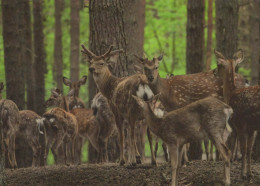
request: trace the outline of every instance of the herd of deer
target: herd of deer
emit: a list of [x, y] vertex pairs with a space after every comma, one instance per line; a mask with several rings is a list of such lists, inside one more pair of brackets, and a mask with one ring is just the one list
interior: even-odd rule
[[[251, 154], [255, 136], [260, 118], [260, 86], [245, 86], [245, 79], [240, 75], [235, 73], [235, 68], [244, 58], [242, 49], [233, 55], [233, 59], [226, 59], [220, 52], [214, 51], [217, 59], [217, 69], [196, 74], [173, 76], [165, 78], [161, 78], [158, 72], [158, 66], [163, 57], [154, 58], [150, 60], [135, 56], [143, 67], [143, 72], [127, 77], [120, 78], [113, 76], [109, 69], [117, 62], [121, 50], [113, 50], [112, 45], [105, 54], [98, 56], [93, 53], [82, 45], [82, 52], [89, 63], [89, 69], [100, 92], [94, 98], [90, 109], [84, 108], [84, 103], [79, 98], [79, 92], [80, 86], [86, 83], [87, 77], [83, 76], [78, 82], [74, 83], [64, 77], [62, 82], [71, 89], [66, 97], [57, 89], [53, 89], [50, 97], [46, 102], [46, 107], [53, 107], [41, 116], [30, 110], [19, 111], [15, 103], [7, 99], [0, 99], [0, 117], [3, 128], [3, 139], [11, 168], [17, 167], [15, 155], [15, 139], [16, 133], [24, 134], [33, 151], [32, 166], [38, 166], [40, 149], [39, 135], [45, 135], [46, 142], [45, 155], [45, 162], [50, 148], [54, 156], [55, 163], [80, 163], [81, 157], [81, 150], [84, 139], [88, 139], [98, 153], [98, 162], [107, 162], [107, 140], [117, 129], [120, 145], [120, 166], [126, 163], [124, 152], [125, 138], [124, 128], [128, 129], [127, 135], [128, 151], [127, 164], [134, 165], [142, 161], [136, 142], [136, 124], [141, 121], [147, 127], [147, 133], [151, 149], [152, 164], [156, 164], [150, 131], [163, 140], [169, 150], [172, 169], [172, 185], [178, 185], [177, 176], [185, 144], [195, 140], [211, 140], [224, 161], [224, 185], [230, 185], [230, 166], [231, 152], [226, 145], [226, 141], [232, 130], [238, 137], [242, 154], [242, 174], [244, 178], [251, 175]], [[0, 90], [4, 90], [3, 83], [1, 83]], [[59, 153], [59, 149], [63, 149], [63, 153]]]

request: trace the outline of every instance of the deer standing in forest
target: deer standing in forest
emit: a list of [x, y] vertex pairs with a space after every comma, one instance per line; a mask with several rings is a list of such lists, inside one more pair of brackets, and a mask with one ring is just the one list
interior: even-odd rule
[[32, 166], [40, 166], [40, 160], [41, 146], [39, 140], [39, 135], [45, 135], [46, 131], [45, 133], [44, 121], [43, 123], [44, 118], [41, 117], [36, 113], [30, 110], [21, 110], [23, 111], [19, 111], [20, 116], [20, 120], [19, 131], [17, 132], [17, 136], [22, 136], [27, 141], [33, 152]]
[[166, 143], [170, 153], [172, 172], [172, 186], [178, 185], [177, 179], [179, 166], [181, 159], [181, 152], [184, 144], [196, 140], [210, 138], [224, 159], [224, 169], [225, 185], [230, 185], [230, 160], [231, 154], [228, 148], [226, 147], [224, 139], [224, 134], [232, 131], [227, 122], [232, 112], [232, 108], [223, 102], [213, 97], [209, 97], [199, 100], [181, 108], [167, 113], [162, 117], [157, 117], [153, 111], [153, 108], [158, 99], [159, 94], [149, 101], [144, 101], [140, 98], [136, 96], [133, 96], [138, 104], [143, 108], [144, 115], [151, 131], [159, 137]]
[[79, 98], [79, 93], [80, 87], [86, 83], [87, 77], [88, 76], [84, 76], [77, 82], [71, 82], [68, 78], [64, 77], [63, 76], [63, 81], [64, 85], [65, 85], [70, 87], [70, 91], [74, 90], [73, 91], [73, 95], [68, 97], [68, 100], [69, 110], [72, 110], [74, 108], [85, 108], [84, 102]]
[[[141, 109], [131, 96], [133, 95], [137, 95], [147, 100], [151, 98], [153, 94], [151, 90], [148, 85], [147, 79], [144, 75], [136, 74], [128, 77], [122, 78], [118, 78], [113, 75], [112, 74], [109, 69], [109, 66], [116, 63], [119, 56], [120, 50], [112, 51], [112, 45], [109, 49], [105, 54], [98, 56], [93, 53], [87, 49], [82, 45], [83, 50], [82, 51], [86, 56], [89, 63], [89, 70], [92, 74], [95, 82], [99, 90], [108, 100], [112, 106], [112, 109], [115, 114], [115, 111], [122, 117], [128, 121], [130, 131], [128, 136], [129, 144], [129, 154], [128, 163], [135, 165], [137, 161], [137, 163], [141, 163], [141, 158], [139, 153], [137, 149], [135, 135], [135, 127], [136, 123], [144, 118], [142, 114]], [[123, 150], [124, 148], [124, 136], [122, 128], [117, 121], [117, 126], [119, 131], [120, 139], [120, 165], [123, 165], [125, 162]]]
[[[55, 105], [59, 105], [60, 106], [51, 109], [43, 114], [44, 120], [44, 124], [46, 131], [46, 139], [45, 162], [47, 157], [49, 148], [51, 148], [54, 156], [55, 162], [57, 164], [59, 163], [58, 150], [63, 144], [65, 160], [65, 165], [67, 162], [67, 155], [71, 161], [71, 162], [75, 163], [75, 152], [74, 146], [76, 137], [78, 133], [78, 125], [77, 120], [75, 116], [69, 112], [67, 101], [65, 96], [60, 96], [60, 92], [58, 88], [57, 90], [52, 90], [52, 94], [50, 98], [46, 102], [47, 107]], [[72, 94], [73, 92], [72, 90], [68, 95]], [[59, 97], [61, 99], [55, 99]]]
[[[244, 55], [242, 50], [240, 50], [234, 54], [233, 59], [226, 59], [220, 52], [214, 51], [216, 56], [218, 65], [221, 67], [220, 73], [223, 80], [223, 90], [224, 98], [225, 102], [229, 104], [233, 109], [234, 113], [230, 121], [231, 126], [235, 128], [239, 139], [242, 156], [242, 161], [241, 176], [244, 178], [252, 176], [251, 167], [251, 157], [252, 149], [254, 144], [255, 136], [255, 131], [258, 131], [260, 127], [260, 87], [259, 85], [242, 88], [238, 88], [235, 83], [235, 70], [236, 66], [244, 60]], [[247, 162], [247, 168], [246, 165], [246, 160]]]
[[[162, 60], [163, 56], [160, 56], [151, 60], [141, 58], [135, 55], [137, 59], [143, 66], [144, 73], [148, 79], [149, 85], [155, 95], [156, 94], [161, 93], [160, 100], [167, 111], [171, 111], [182, 107], [200, 99], [210, 96], [213, 96], [223, 100], [222, 79], [219, 75], [219, 69], [193, 74], [185, 75], [180, 75], [174, 76], [167, 78], [161, 78], [158, 71], [160, 61]], [[235, 74], [235, 82], [237, 87], [245, 87], [245, 80], [240, 74]], [[209, 152], [208, 148], [207, 141], [204, 140], [207, 159], [212, 159], [212, 154], [209, 158]]]
[[4, 87], [3, 83], [0, 83], [0, 98], [1, 96], [0, 103], [0, 120], [3, 132], [3, 140], [5, 148], [5, 150], [7, 153], [8, 162], [9, 162], [11, 168], [17, 168], [17, 165], [15, 153], [15, 145], [16, 133], [19, 129], [20, 116], [18, 107], [17, 106], [13, 101], [6, 99], [2, 99], [1, 93]]

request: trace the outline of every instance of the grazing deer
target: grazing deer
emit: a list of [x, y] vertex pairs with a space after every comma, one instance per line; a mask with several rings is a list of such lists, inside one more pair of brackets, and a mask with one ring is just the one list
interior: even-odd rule
[[30, 147], [32, 148], [33, 154], [32, 166], [40, 166], [40, 162], [41, 146], [39, 140], [39, 134], [45, 134], [44, 122], [43, 121], [44, 119], [34, 112], [30, 110], [21, 110], [23, 111], [19, 111], [20, 115], [20, 121], [19, 130], [17, 134], [18, 135], [23, 136], [27, 141]]
[[[156, 94], [161, 93], [160, 100], [167, 111], [171, 111], [182, 107], [200, 99], [210, 96], [213, 96], [223, 100], [222, 79], [218, 73], [219, 69], [193, 74], [185, 75], [180, 75], [174, 76], [167, 78], [161, 78], [158, 71], [159, 64], [163, 57], [164, 56], [160, 56], [151, 60], [141, 58], [135, 55], [138, 61], [143, 65], [143, 69], [149, 83], [149, 85], [155, 95]], [[235, 74], [235, 82], [237, 87], [245, 87], [245, 80], [240, 74]], [[205, 146], [207, 157], [209, 159], [208, 153], [208, 149], [207, 140]]]
[[184, 144], [195, 140], [199, 140], [207, 138], [211, 139], [223, 157], [225, 162], [224, 165], [225, 169], [225, 179], [224, 181], [226, 185], [230, 185], [230, 157], [231, 155], [229, 149], [226, 147], [224, 139], [224, 133], [228, 131], [231, 132], [231, 129], [227, 123], [228, 119], [232, 113], [232, 108], [216, 98], [212, 97], [205, 98], [192, 103], [179, 109], [169, 112], [162, 117], [157, 117], [153, 111], [153, 108], [158, 99], [158, 95], [151, 100], [147, 102], [135, 96], [134, 97], [139, 105], [143, 108], [144, 115], [147, 121], [149, 127], [151, 131], [159, 137], [166, 143], [170, 153], [172, 170], [172, 185], [174, 186], [178, 184], [177, 180], [177, 176], [178, 169], [181, 159], [180, 160], [182, 148]]
[[98, 142], [99, 162], [108, 162], [107, 145], [108, 139], [114, 132], [116, 128], [116, 124], [115, 117], [112, 111], [106, 98], [100, 93], [99, 93], [97, 94], [96, 94], [92, 101], [91, 108], [93, 111], [93, 113], [97, 120], [98, 124], [100, 128], [98, 136]]
[[[58, 150], [62, 143], [64, 148], [65, 164], [67, 163], [67, 155], [69, 155], [70, 160], [75, 164], [75, 147], [74, 149], [75, 142], [78, 132], [78, 125], [77, 120], [75, 116], [69, 112], [67, 101], [65, 96], [61, 96], [59, 89], [53, 90], [51, 96], [45, 103], [47, 107], [52, 106], [59, 106], [49, 110], [43, 114], [44, 119], [44, 125], [46, 129], [47, 142], [45, 154], [45, 160], [46, 160], [50, 146], [53, 153], [56, 165], [58, 162]], [[74, 92], [70, 91], [69, 96]]]
[[[260, 86], [251, 86], [243, 88], [238, 88], [235, 83], [235, 67], [244, 60], [244, 56], [243, 51], [239, 50], [238, 52], [234, 54], [233, 59], [227, 59], [219, 52], [215, 51], [216, 56], [218, 65], [221, 67], [220, 73], [223, 80], [223, 91], [225, 102], [229, 104], [233, 109], [234, 113], [230, 121], [231, 126], [235, 128], [239, 139], [242, 156], [242, 167], [241, 174], [243, 178], [250, 177], [252, 176], [251, 167], [251, 155], [255, 137], [255, 131], [259, 130], [260, 126]], [[247, 168], [246, 165], [246, 159], [247, 161]]]
[[[17, 168], [17, 164], [15, 154], [15, 143], [16, 133], [19, 129], [19, 123], [20, 119], [19, 110], [16, 104], [12, 101], [7, 99], [1, 99], [0, 100], [0, 120], [3, 132], [3, 139], [5, 147], [5, 149], [7, 152], [7, 157], [11, 168]], [[3, 83], [2, 82], [0, 85], [0, 94], [2, 91], [4, 87]], [[1, 93], [0, 95], [1, 98], [2, 98]]]
[[[147, 100], [151, 98], [153, 94], [151, 90], [148, 85], [147, 79], [144, 75], [138, 74], [123, 78], [118, 78], [113, 75], [112, 74], [109, 69], [109, 66], [116, 63], [119, 56], [120, 50], [112, 51], [112, 45], [109, 49], [104, 55], [98, 56], [93, 53], [87, 49], [82, 45], [83, 50], [82, 51], [86, 56], [89, 63], [89, 70], [92, 74], [95, 82], [99, 90], [109, 101], [112, 106], [113, 113], [117, 112], [120, 116], [127, 120], [129, 124], [130, 132], [128, 136], [130, 150], [129, 154], [128, 163], [135, 165], [137, 161], [137, 163], [141, 163], [141, 158], [139, 153], [137, 149], [135, 135], [135, 127], [136, 123], [144, 118], [142, 114], [141, 109], [131, 96], [133, 95], [137, 95]], [[120, 165], [123, 165], [125, 162], [123, 151], [123, 143], [124, 145], [123, 132], [122, 128], [117, 121], [117, 126], [119, 131], [120, 139]]]
[[70, 87], [70, 91], [72, 91], [74, 92], [72, 96], [68, 96], [68, 100], [69, 110], [72, 110], [74, 108], [85, 108], [84, 103], [79, 97], [79, 93], [80, 87], [86, 83], [87, 77], [88, 76], [84, 76], [77, 82], [71, 82], [68, 78], [64, 77], [63, 78], [63, 82], [65, 85]]

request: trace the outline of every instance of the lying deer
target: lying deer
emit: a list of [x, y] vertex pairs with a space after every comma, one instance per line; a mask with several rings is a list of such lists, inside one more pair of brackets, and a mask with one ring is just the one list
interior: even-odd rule
[[[6, 99], [2, 99], [2, 98], [1, 94], [0, 95], [1, 98], [0, 103], [0, 120], [3, 132], [3, 141], [5, 146], [5, 150], [7, 153], [8, 162], [9, 162], [11, 168], [17, 168], [17, 164], [15, 154], [15, 143], [16, 133], [19, 129], [19, 123], [20, 119], [19, 110], [17, 106], [13, 101]], [[0, 93], [1, 93], [3, 89], [4, 87], [3, 83], [0, 83]]]
[[19, 111], [20, 115], [20, 121], [19, 130], [17, 134], [18, 135], [23, 136], [27, 141], [29, 145], [32, 149], [33, 153], [32, 166], [40, 166], [40, 162], [41, 146], [39, 140], [39, 135], [45, 133], [44, 123], [43, 121], [44, 119], [34, 112], [30, 110], [21, 110], [23, 111]]
[[86, 83], [87, 77], [88, 76], [84, 76], [77, 82], [72, 82], [68, 79], [69, 78], [63, 77], [63, 82], [65, 85], [70, 87], [70, 91], [74, 90], [73, 91], [73, 95], [68, 97], [68, 100], [69, 110], [72, 110], [74, 108], [85, 108], [84, 103], [79, 97], [79, 93], [80, 87]]
[[[139, 62], [143, 65], [143, 70], [148, 80], [149, 85], [155, 95], [156, 94], [161, 93], [160, 100], [167, 111], [171, 111], [180, 108], [189, 104], [193, 102], [209, 96], [213, 96], [223, 100], [222, 79], [219, 74], [219, 69], [193, 74], [183, 75], [178, 75], [167, 78], [161, 78], [158, 71], [160, 61], [162, 60], [163, 56], [160, 56], [151, 60], [145, 59], [135, 56]], [[235, 82], [237, 87], [245, 87], [245, 80], [240, 74], [235, 74]], [[205, 146], [207, 157], [209, 160], [207, 140]]]
[[58, 107], [53, 108], [43, 114], [44, 119], [44, 125], [46, 129], [46, 137], [47, 141], [45, 153], [45, 160], [46, 160], [48, 153], [49, 147], [52, 150], [56, 164], [60, 163], [58, 159], [58, 150], [62, 143], [64, 148], [65, 164], [67, 164], [67, 156], [69, 156], [69, 159], [75, 163], [74, 150], [75, 139], [78, 133], [78, 125], [76, 117], [72, 114], [69, 111], [65, 96], [64, 95], [61, 99], [65, 101], [63, 102], [59, 102], [54, 98], [59, 96], [58, 95], [57, 90], [56, 91], [52, 90], [52, 96], [46, 101], [46, 105], [47, 107], [53, 104], [60, 104], [60, 107], [62, 107], [66, 109], [62, 109]]
[[177, 179], [177, 174], [179, 165], [181, 160], [180, 157], [181, 150], [184, 144], [195, 140], [199, 140], [209, 138], [213, 141], [214, 144], [221, 154], [224, 159], [225, 163], [224, 162], [225, 179], [224, 181], [226, 185], [230, 185], [230, 160], [231, 154], [228, 148], [226, 147], [225, 142], [223, 137], [224, 133], [228, 131], [231, 132], [231, 128], [229, 126], [227, 122], [229, 118], [232, 113], [232, 108], [216, 98], [210, 97], [199, 100], [181, 108], [167, 113], [163, 117], [159, 117], [155, 115], [152, 108], [153, 108], [158, 99], [158, 95], [151, 100], [147, 102], [135, 96], [134, 97], [139, 105], [143, 108], [144, 115], [151, 131], [159, 137], [166, 143], [170, 153], [171, 162], [172, 170], [172, 185], [174, 186], [178, 184]]
[[[235, 83], [235, 67], [244, 60], [244, 56], [243, 51], [239, 50], [238, 52], [234, 54], [233, 59], [227, 59], [219, 52], [215, 51], [216, 58], [218, 64], [221, 68], [220, 72], [223, 79], [223, 91], [225, 102], [229, 104], [233, 109], [234, 113], [230, 121], [231, 126], [234, 127], [237, 132], [239, 139], [242, 156], [242, 167], [241, 174], [244, 179], [246, 176], [251, 177], [252, 174], [251, 169], [251, 155], [254, 142], [255, 135], [255, 131], [259, 130], [260, 126], [260, 86], [251, 86], [243, 88], [238, 88]], [[246, 165], [246, 159], [247, 161], [247, 168]]]
[[[114, 110], [122, 117], [128, 121], [130, 130], [130, 134], [128, 137], [130, 150], [129, 154], [128, 163], [135, 165], [137, 161], [137, 163], [141, 163], [141, 158], [139, 153], [137, 149], [135, 135], [135, 127], [136, 123], [144, 118], [142, 114], [141, 109], [137, 104], [132, 97], [132, 95], [137, 95], [147, 100], [151, 98], [153, 94], [151, 90], [148, 85], [147, 79], [144, 75], [136, 74], [128, 77], [122, 78], [118, 78], [110, 73], [109, 66], [116, 63], [121, 50], [112, 51], [112, 45], [109, 49], [105, 54], [98, 56], [93, 53], [87, 49], [82, 45], [83, 49], [82, 51], [86, 56], [89, 63], [89, 70], [92, 74], [95, 82], [99, 90], [109, 101], [112, 106], [113, 113], [115, 113]], [[120, 139], [120, 165], [123, 165], [125, 162], [123, 151], [123, 143], [124, 145], [123, 132], [122, 128], [117, 121], [117, 126], [119, 131]]]

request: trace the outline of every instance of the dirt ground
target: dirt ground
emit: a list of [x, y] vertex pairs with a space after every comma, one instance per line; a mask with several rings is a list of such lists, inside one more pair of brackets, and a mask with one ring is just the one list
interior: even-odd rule
[[[171, 178], [171, 172], [170, 165], [166, 163], [160, 163], [155, 167], [148, 164], [139, 165], [135, 167], [119, 166], [116, 164], [108, 163], [110, 164], [85, 164], [77, 166], [49, 166], [37, 168], [24, 168], [13, 170], [6, 169], [5, 179], [8, 186], [20, 186], [24, 185], [31, 186], [79, 186], [83, 185], [96, 186], [119, 185], [127, 186], [130, 185], [136, 186], [169, 185]], [[202, 186], [205, 185], [222, 185], [223, 171], [223, 163], [219, 162], [195, 161], [191, 161], [187, 166], [180, 169], [179, 176], [179, 185], [185, 186], [190, 185]], [[260, 185], [260, 163], [252, 163], [253, 178], [249, 181], [243, 181], [240, 177], [240, 172], [241, 162], [232, 163], [231, 172], [231, 181], [232, 185]]]

